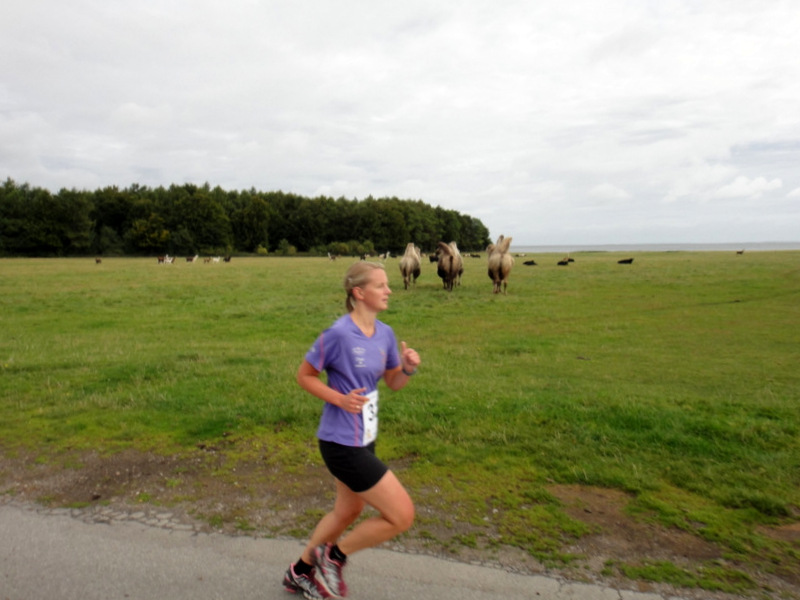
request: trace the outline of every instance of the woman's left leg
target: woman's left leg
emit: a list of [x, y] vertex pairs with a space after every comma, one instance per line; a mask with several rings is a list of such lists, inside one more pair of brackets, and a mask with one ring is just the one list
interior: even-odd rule
[[365, 505], [365, 501], [357, 494], [340, 481], [335, 479], [337, 494], [333, 510], [321, 519], [315, 529], [301, 557], [304, 562], [312, 564], [313, 557], [312, 552], [318, 546], [328, 543], [335, 544], [344, 531], [356, 520], [361, 513]]

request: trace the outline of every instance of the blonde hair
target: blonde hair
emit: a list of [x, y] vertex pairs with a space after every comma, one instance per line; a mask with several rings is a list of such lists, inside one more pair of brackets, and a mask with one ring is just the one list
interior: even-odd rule
[[360, 261], [352, 265], [346, 272], [343, 283], [347, 295], [345, 304], [348, 312], [352, 312], [355, 308], [353, 294], [353, 290], [358, 287], [364, 287], [369, 281], [372, 274], [375, 270], [385, 270], [384, 266], [380, 263]]

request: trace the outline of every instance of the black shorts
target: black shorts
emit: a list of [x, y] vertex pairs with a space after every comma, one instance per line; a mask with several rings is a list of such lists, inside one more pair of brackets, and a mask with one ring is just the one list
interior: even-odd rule
[[358, 493], [366, 491], [378, 483], [389, 469], [375, 454], [375, 442], [363, 447], [352, 447], [322, 440], [319, 440], [320, 451], [325, 464], [334, 477], [343, 483], [354, 492]]

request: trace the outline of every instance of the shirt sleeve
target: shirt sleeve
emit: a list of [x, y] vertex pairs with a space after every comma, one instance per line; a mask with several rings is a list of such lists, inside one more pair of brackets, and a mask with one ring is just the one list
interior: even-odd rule
[[305, 359], [319, 372], [325, 371], [330, 364], [336, 361], [340, 351], [339, 344], [336, 343], [337, 337], [334, 331], [329, 328], [324, 331], [315, 341], [306, 354]]

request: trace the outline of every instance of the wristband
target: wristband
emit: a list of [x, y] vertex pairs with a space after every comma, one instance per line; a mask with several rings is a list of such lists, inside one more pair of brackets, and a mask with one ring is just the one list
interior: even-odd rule
[[402, 369], [402, 373], [408, 377], [409, 377], [413, 376], [416, 372], [416, 369], [410, 372], [406, 371], [406, 370], [403, 366]]

